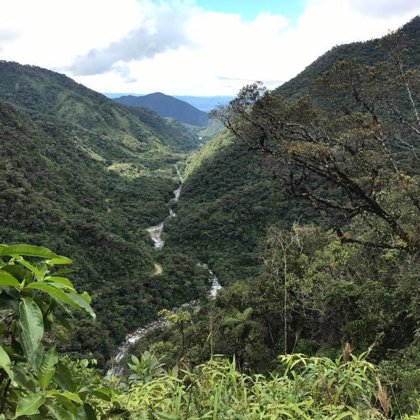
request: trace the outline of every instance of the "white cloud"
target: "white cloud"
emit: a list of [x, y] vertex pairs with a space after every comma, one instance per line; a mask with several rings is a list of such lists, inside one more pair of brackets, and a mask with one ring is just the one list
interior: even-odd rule
[[191, 13], [190, 9], [179, 3], [163, 3], [155, 4], [148, 1], [142, 9], [142, 16], [136, 28], [119, 40], [113, 42], [104, 48], [91, 49], [88, 53], [82, 56], [78, 56], [69, 68], [70, 72], [75, 75], [92, 75], [104, 73], [110, 70], [118, 62], [129, 62], [146, 58], [153, 57], [157, 54], [164, 51], [178, 48], [184, 45], [192, 45], [192, 40], [186, 36], [185, 27]]
[[106, 92], [132, 92], [145, 93], [160, 91], [170, 94], [187, 94], [206, 95], [235, 94], [247, 81], [262, 80], [270, 87], [274, 87], [297, 74], [319, 56], [335, 45], [381, 36], [405, 23], [416, 14], [420, 14], [420, 5], [406, 0], [308, 0], [305, 10], [296, 22], [289, 22], [284, 16], [262, 13], [252, 21], [242, 21], [240, 15], [208, 12], [195, 6], [193, 0], [172, 0], [156, 2], [149, 0], [71, 0], [10, 0], [0, 15], [0, 27], [8, 29], [5, 34], [14, 34], [13, 38], [0, 37], [0, 47], [3, 47], [2, 58], [64, 70], [79, 81], [96, 90]]
[[356, 10], [363, 14], [381, 18], [386, 18], [394, 16], [403, 15], [414, 12], [418, 12], [419, 6], [418, 0], [351, 0], [351, 6]]
[[95, 48], [104, 48], [112, 42], [121, 38], [133, 29], [138, 21], [141, 12], [136, 0], [118, 0], [118, 2], [107, 0], [0, 0], [0, 28], [9, 28], [19, 34], [18, 38], [3, 46], [2, 58], [19, 62], [38, 65], [50, 68], [60, 68], [70, 64], [77, 55], [82, 55]]
[[16, 30], [12, 29], [4, 28], [0, 30], [0, 53], [3, 49], [3, 47], [9, 44], [15, 40], [19, 38], [19, 34]]

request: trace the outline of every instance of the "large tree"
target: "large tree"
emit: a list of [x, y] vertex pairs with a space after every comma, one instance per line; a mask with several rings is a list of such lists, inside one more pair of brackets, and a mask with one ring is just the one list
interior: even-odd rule
[[258, 151], [267, 156], [270, 166], [291, 194], [310, 200], [319, 209], [343, 242], [356, 242], [384, 248], [402, 249], [416, 252], [420, 246], [420, 161], [418, 153], [420, 148], [420, 119], [419, 114], [420, 70], [405, 69], [403, 62], [404, 52], [399, 43], [397, 34], [386, 38], [386, 48], [391, 52], [389, 60], [372, 67], [349, 61], [339, 62], [318, 80], [315, 98], [303, 97], [292, 103], [257, 83], [244, 87], [233, 101], [212, 113], [252, 151]]

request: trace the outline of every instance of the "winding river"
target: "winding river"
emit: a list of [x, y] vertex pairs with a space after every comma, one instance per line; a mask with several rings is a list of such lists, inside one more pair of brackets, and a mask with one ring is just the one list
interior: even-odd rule
[[[107, 371], [107, 375], [112, 375], [117, 376], [122, 374], [123, 370], [121, 363], [127, 357], [132, 346], [141, 340], [148, 332], [158, 328], [166, 327], [168, 324], [164, 319], [158, 319], [138, 328], [138, 329], [126, 336], [122, 344], [118, 347], [116, 356], [113, 358], [112, 363], [113, 367]], [[147, 228], [154, 245], [155, 250], [161, 250], [164, 245], [164, 240], [162, 239], [162, 235], [164, 228], [164, 221], [163, 221], [157, 225]], [[208, 278], [210, 286], [208, 297], [211, 299], [215, 299], [218, 292], [222, 287], [218, 281], [217, 277], [209, 268], [207, 264], [199, 263], [199, 265], [208, 271]], [[180, 171], [177, 165], [174, 166], [181, 184], [173, 191], [174, 197], [170, 202], [177, 203], [179, 200], [181, 194], [183, 179]], [[183, 309], [184, 306], [197, 307], [198, 305], [196, 301], [186, 303], [186, 304], [181, 307], [176, 307], [171, 310], [171, 312], [175, 313]], [[168, 217], [176, 217], [176, 212], [170, 207]]]

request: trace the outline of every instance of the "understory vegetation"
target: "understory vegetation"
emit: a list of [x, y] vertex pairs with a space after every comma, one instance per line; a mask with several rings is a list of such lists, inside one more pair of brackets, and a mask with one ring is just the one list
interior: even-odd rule
[[[129, 367], [131, 374], [124, 380], [113, 377], [102, 378], [94, 368], [93, 361], [70, 359], [56, 350], [61, 338], [71, 327], [68, 321], [72, 310], [82, 310], [95, 317], [90, 305], [91, 299], [87, 293], [78, 293], [69, 279], [63, 276], [67, 271], [56, 266], [71, 264], [71, 260], [44, 248], [26, 245], [1, 245], [0, 250], [1, 319], [0, 372], [0, 418], [68, 419], [119, 418], [228, 418], [248, 418], [252, 419], [271, 418], [330, 418], [334, 419], [353, 418], [388, 418], [391, 414], [400, 415], [416, 411], [409, 398], [402, 409], [396, 393], [391, 398], [382, 382], [387, 379], [386, 370], [382, 370], [367, 360], [370, 350], [355, 357], [349, 344], [344, 347], [342, 354], [333, 359], [326, 357], [307, 357], [300, 353], [279, 356], [270, 375], [246, 373], [243, 364], [238, 366], [236, 359], [231, 360], [211, 354], [210, 361], [190, 368], [179, 360], [177, 365], [168, 371], [162, 359], [146, 351], [140, 358], [133, 356]], [[228, 318], [223, 321], [228, 326], [238, 327], [239, 323]], [[245, 338], [243, 328], [237, 328], [233, 336]], [[180, 314], [172, 317], [175, 324], [180, 326]]]

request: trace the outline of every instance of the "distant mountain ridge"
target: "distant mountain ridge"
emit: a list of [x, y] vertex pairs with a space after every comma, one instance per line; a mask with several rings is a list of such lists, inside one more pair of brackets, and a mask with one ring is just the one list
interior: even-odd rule
[[[386, 60], [386, 50], [381, 47], [381, 41], [387, 37], [383, 37], [362, 42], [357, 42], [335, 46], [331, 49], [320, 56], [295, 77], [280, 86], [273, 91], [289, 99], [296, 99], [307, 94], [314, 96], [313, 88], [318, 77], [323, 73], [331, 68], [337, 63], [342, 60], [351, 59], [366, 65], [373, 65]], [[404, 47], [411, 52], [405, 58], [405, 65], [414, 68], [419, 66], [420, 62], [420, 16], [416, 16], [411, 20], [400, 28], [399, 31], [403, 36]]]
[[207, 113], [203, 112], [186, 102], [165, 94], [158, 92], [142, 96], [135, 96], [131, 95], [114, 98], [114, 101], [127, 106], [147, 108], [157, 113], [159, 116], [173, 118], [184, 123], [197, 126], [203, 126], [207, 123], [208, 119]]
[[[170, 95], [175, 98], [188, 103], [199, 110], [205, 112], [209, 112], [213, 109], [219, 105], [227, 104], [229, 102], [235, 97], [233, 96], [197, 96], [175, 95]], [[111, 99], [118, 98], [124, 96], [135, 96], [137, 97], [144, 96], [144, 94], [132, 92], [126, 92], [122, 93], [114, 92], [103, 92], [103, 96], [104, 95]]]
[[[199, 140], [192, 133], [179, 123], [162, 119], [155, 113], [147, 109], [139, 109], [124, 106], [78, 83], [64, 75], [53, 71], [38, 67], [0, 60], [0, 97], [20, 108], [30, 117], [36, 119], [46, 119], [55, 124], [69, 124], [89, 131], [89, 136], [94, 135], [98, 142], [102, 143], [100, 155], [107, 149], [119, 149], [119, 156], [142, 150], [149, 150], [163, 146], [168, 147], [174, 151], [185, 151], [198, 146]], [[104, 158], [109, 158], [105, 153]]]

